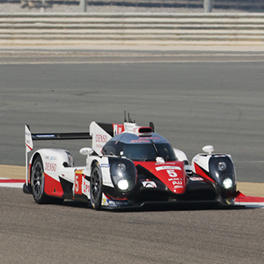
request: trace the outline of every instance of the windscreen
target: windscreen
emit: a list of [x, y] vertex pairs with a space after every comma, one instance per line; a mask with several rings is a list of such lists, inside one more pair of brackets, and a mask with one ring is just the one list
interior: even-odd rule
[[158, 157], [162, 157], [165, 161], [175, 161], [176, 159], [174, 152], [170, 145], [166, 143], [156, 143], [158, 144], [152, 143], [148, 143], [146, 144], [124, 144], [123, 147], [124, 156], [134, 161], [156, 161], [157, 156]]

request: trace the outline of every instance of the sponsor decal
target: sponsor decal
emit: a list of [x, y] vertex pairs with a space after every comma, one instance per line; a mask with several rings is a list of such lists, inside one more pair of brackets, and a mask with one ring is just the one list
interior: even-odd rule
[[76, 168], [75, 172], [74, 183], [74, 194], [81, 195], [82, 195], [83, 176], [82, 172], [83, 174], [83, 170], [77, 170]]
[[178, 181], [173, 181], [172, 183], [174, 186], [175, 189], [175, 185], [181, 185], [181, 187], [183, 183], [182, 180], [176, 180]]
[[173, 170], [167, 170], [168, 175], [171, 177], [176, 177], [179, 175]]
[[107, 198], [104, 197], [102, 200], [102, 205], [105, 206], [115, 207], [122, 206], [126, 206], [128, 205], [128, 201], [117, 201], [111, 200]]
[[107, 203], [110, 205], [116, 205], [116, 202], [111, 200], [107, 199]]
[[45, 162], [45, 169], [46, 171], [55, 172], [57, 168], [57, 164], [55, 163]]
[[114, 136], [117, 135], [121, 134], [124, 130], [124, 125], [122, 124], [113, 124], [113, 128]]
[[103, 146], [104, 146], [107, 141], [111, 139], [111, 136], [104, 130], [95, 122], [93, 121], [90, 125], [90, 133], [92, 136], [92, 147], [95, 152], [99, 155], [103, 154], [102, 153], [101, 151]]
[[107, 206], [108, 204], [108, 200], [106, 196], [105, 197], [104, 193], [102, 193], [102, 198], [101, 205], [103, 206]]
[[108, 164], [101, 164], [100, 167], [103, 168], [109, 168], [111, 166]]
[[158, 171], [165, 170], [177, 170], [181, 171], [181, 168], [178, 166], [158, 166], [160, 167], [156, 167], [157, 172]]
[[148, 188], [157, 188], [157, 186], [155, 182], [153, 181], [143, 181], [142, 183], [143, 187]]
[[168, 180], [169, 182], [174, 181], [176, 180], [173, 178], [169, 178]]
[[[127, 206], [128, 205], [128, 201], [124, 200], [125, 201], [121, 200], [123, 201], [119, 200], [121, 201], [114, 201], [114, 205], [119, 206]], [[109, 202], [110, 204], [110, 201]]]
[[203, 181], [203, 178], [201, 177], [190, 177], [189, 179], [192, 181]]
[[40, 138], [53, 138], [57, 137], [53, 134], [46, 134], [44, 135], [35, 135], [35, 137]]
[[145, 138], [141, 138], [134, 140], [129, 141], [132, 143], [149, 143], [151, 139], [152, 140], [160, 140], [160, 138], [158, 137], [143, 137]]
[[56, 157], [54, 156], [50, 156], [46, 155], [45, 158], [46, 160], [55, 161], [56, 159]]
[[138, 139], [136, 140], [132, 140], [129, 142], [134, 143], [148, 143], [151, 141], [144, 139]]
[[107, 135], [96, 134], [96, 143], [106, 143], [108, 140]]
[[158, 136], [154, 137], [144, 137], [144, 139], [153, 140], [160, 140], [160, 137], [156, 137]]
[[121, 198], [107, 197], [109, 196], [103, 193], [102, 196], [102, 205], [105, 206], [115, 207], [122, 206], [127, 206], [128, 204], [127, 198], [123, 197], [125, 198]]
[[[140, 165], [149, 171], [154, 175], [163, 183], [164, 183], [167, 188], [174, 193], [184, 193], [186, 188], [186, 175], [183, 166], [183, 162], [177, 162], [166, 163], [161, 165], [157, 165], [156, 162], [135, 162], [136, 166]], [[174, 186], [180, 186], [175, 188], [174, 187]]]
[[103, 196], [101, 205], [104, 206], [108, 204], [107, 201], [108, 200], [104, 197]]
[[85, 178], [81, 179], [83, 180], [82, 183], [82, 193], [88, 197], [89, 199], [90, 195], [90, 184]]

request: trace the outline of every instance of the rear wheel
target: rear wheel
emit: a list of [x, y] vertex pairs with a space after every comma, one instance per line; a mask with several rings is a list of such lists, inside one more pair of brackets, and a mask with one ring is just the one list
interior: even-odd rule
[[100, 210], [101, 206], [102, 196], [102, 176], [100, 168], [99, 169], [98, 165], [95, 165], [92, 170], [91, 174], [90, 183], [90, 201], [93, 208], [97, 210]]
[[35, 201], [35, 202], [40, 204], [45, 203], [48, 201], [48, 197], [45, 195], [44, 190], [45, 181], [43, 165], [42, 160], [40, 156], [37, 156], [32, 165], [31, 172], [31, 185], [33, 197]]

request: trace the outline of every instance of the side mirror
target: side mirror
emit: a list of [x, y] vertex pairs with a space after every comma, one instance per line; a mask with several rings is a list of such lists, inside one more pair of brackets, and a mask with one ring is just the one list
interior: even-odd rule
[[89, 147], [84, 147], [86, 148], [81, 148], [80, 150], [80, 154], [83, 155], [89, 156], [90, 155], [93, 153], [93, 149]]
[[214, 146], [211, 145], [207, 145], [203, 147], [202, 150], [207, 153], [210, 154], [212, 154], [214, 151]]

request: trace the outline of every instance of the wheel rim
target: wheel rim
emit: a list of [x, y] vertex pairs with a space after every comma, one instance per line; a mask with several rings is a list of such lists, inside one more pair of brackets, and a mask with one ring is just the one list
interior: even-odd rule
[[91, 178], [91, 195], [93, 200], [96, 201], [98, 200], [100, 195], [101, 187], [100, 175], [98, 169], [95, 169]]
[[35, 197], [37, 198], [41, 197], [43, 190], [43, 170], [42, 165], [39, 161], [35, 163], [32, 170], [32, 181], [31, 179], [32, 190], [34, 194]]

